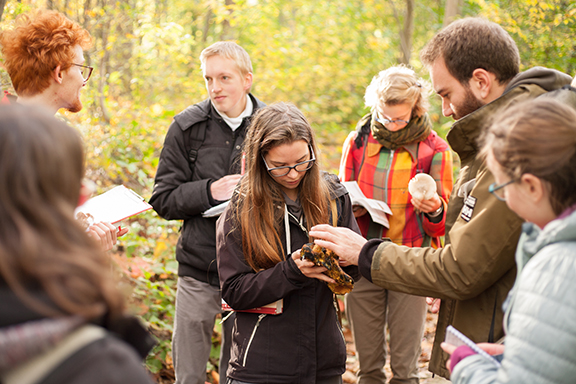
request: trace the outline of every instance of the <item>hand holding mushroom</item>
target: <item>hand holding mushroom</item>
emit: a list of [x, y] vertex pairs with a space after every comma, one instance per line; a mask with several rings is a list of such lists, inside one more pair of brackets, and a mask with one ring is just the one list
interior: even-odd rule
[[416, 209], [424, 213], [436, 213], [442, 206], [442, 202], [437, 192], [437, 186], [435, 180], [429, 175], [425, 173], [419, 173], [409, 181], [408, 188], [409, 192], [412, 196], [411, 202]]

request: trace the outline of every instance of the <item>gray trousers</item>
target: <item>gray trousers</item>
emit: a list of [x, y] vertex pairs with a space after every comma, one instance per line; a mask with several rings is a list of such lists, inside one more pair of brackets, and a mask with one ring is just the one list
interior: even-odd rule
[[427, 308], [425, 298], [392, 291], [379, 287], [363, 278], [356, 282], [353, 291], [346, 295], [346, 308], [353, 335], [359, 363], [358, 384], [386, 384], [384, 369], [386, 362], [386, 325], [388, 325], [390, 336], [390, 365], [393, 376], [390, 381], [391, 384], [409, 383], [414, 384], [418, 383], [418, 361], [421, 351], [421, 345], [425, 324]]
[[[337, 376], [332, 378], [320, 380], [316, 380], [316, 384], [342, 384], [342, 378], [341, 376]], [[252, 384], [254, 383], [240, 382], [242, 381], [233, 380], [231, 379], [228, 384]]]
[[[221, 313], [221, 294], [219, 288], [186, 276], [178, 277], [175, 316], [172, 344], [172, 350], [176, 379], [176, 384], [204, 384], [206, 380], [206, 367], [209, 357], [212, 344], [212, 337], [216, 316]], [[231, 333], [234, 320], [233, 315], [222, 324], [222, 339], [219, 370], [221, 383], [226, 383], [226, 372], [230, 356]]]

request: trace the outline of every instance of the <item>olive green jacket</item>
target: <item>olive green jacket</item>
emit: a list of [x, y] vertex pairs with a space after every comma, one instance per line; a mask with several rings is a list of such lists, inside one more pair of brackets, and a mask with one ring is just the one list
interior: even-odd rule
[[362, 267], [372, 256], [368, 278], [381, 287], [416, 295], [442, 298], [429, 370], [444, 377], [450, 377], [445, 365], [448, 356], [440, 348], [440, 344], [444, 339], [446, 326], [452, 325], [475, 342], [495, 341], [504, 336], [502, 324], [503, 314], [501, 306], [513, 284], [516, 274], [514, 253], [521, 230], [522, 220], [503, 203], [487, 192], [489, 185], [494, 182], [494, 176], [487, 170], [485, 160], [476, 158], [480, 147], [478, 141], [488, 121], [500, 112], [515, 103], [532, 98], [570, 83], [571, 78], [559, 72], [537, 67], [515, 76], [502, 96], [456, 122], [447, 135], [447, 140], [453, 149], [460, 156], [461, 170], [454, 186], [448, 206], [446, 220], [446, 245], [443, 249], [423, 248], [411, 248], [390, 243], [370, 241], [363, 249], [360, 256], [360, 270], [366, 274]]

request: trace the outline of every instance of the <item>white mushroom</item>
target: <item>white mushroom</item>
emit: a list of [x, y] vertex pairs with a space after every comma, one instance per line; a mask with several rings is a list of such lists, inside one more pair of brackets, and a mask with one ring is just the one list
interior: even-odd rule
[[408, 189], [413, 198], [420, 201], [427, 200], [433, 198], [437, 188], [435, 180], [429, 175], [425, 173], [418, 173], [415, 177], [411, 179], [408, 185]]

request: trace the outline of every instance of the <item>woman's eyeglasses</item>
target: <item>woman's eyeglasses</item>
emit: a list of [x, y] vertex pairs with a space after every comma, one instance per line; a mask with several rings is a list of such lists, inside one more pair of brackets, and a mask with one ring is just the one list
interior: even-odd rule
[[85, 83], [86, 82], [87, 82], [91, 75], [93, 71], [93, 67], [83, 65], [72, 63], [72, 65], [80, 67], [81, 76], [83, 77]]
[[[386, 127], [387, 126], [391, 124], [395, 124], [397, 128], [402, 128], [409, 124], [409, 123], [411, 119], [406, 120], [400, 119], [390, 119], [382, 117], [382, 116], [379, 110], [376, 110], [376, 113], [375, 120], [379, 123]], [[410, 112], [410, 116], [407, 117], [411, 117], [412, 111], [411, 110]]]
[[493, 194], [498, 200], [502, 201], [506, 201], [506, 198], [504, 192], [504, 187], [517, 181], [514, 179], [512, 179], [507, 182], [503, 183], [499, 185], [495, 182], [490, 185], [489, 186], [489, 192]]
[[311, 146], [309, 145], [310, 154], [312, 159], [302, 162], [298, 163], [293, 166], [285, 166], [270, 168], [267, 163], [263, 155], [262, 154], [262, 158], [267, 169], [271, 176], [275, 177], [279, 177], [288, 175], [292, 169], [296, 170], [298, 172], [304, 172], [310, 169], [314, 164], [315, 160], [315, 156]]
[[384, 118], [377, 117], [374, 119], [378, 122], [384, 126], [385, 126], [389, 125], [393, 123], [397, 125], [398, 126], [406, 126], [410, 121], [411, 120], [406, 120], [398, 119], [392, 120]]

